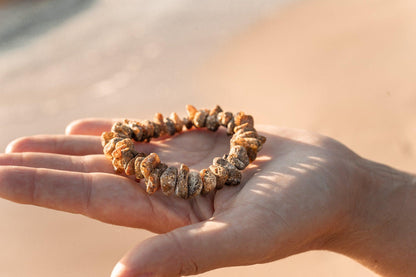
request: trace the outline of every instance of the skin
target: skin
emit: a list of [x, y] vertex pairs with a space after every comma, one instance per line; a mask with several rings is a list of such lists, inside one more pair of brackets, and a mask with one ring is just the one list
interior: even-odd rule
[[[111, 164], [102, 154], [99, 135], [112, 127], [112, 120], [84, 119], [67, 126], [67, 135], [41, 136], [21, 138], [10, 143], [5, 154], [0, 154], [0, 196], [16, 202], [41, 206], [73, 213], [78, 213], [107, 223], [146, 229], [159, 234], [143, 242], [124, 256], [114, 268], [111, 277], [154, 276], [174, 276], [195, 274], [221, 267], [271, 262], [294, 254], [316, 249], [324, 249], [341, 253], [351, 257], [384, 276], [416, 276], [416, 239], [414, 235], [416, 231], [416, 195], [415, 176], [364, 159], [333, 139], [305, 131], [267, 126], [257, 127], [259, 133], [266, 136], [267, 140], [256, 161], [243, 171], [242, 184], [189, 200], [164, 195], [160, 190], [150, 196], [146, 194], [144, 184], [137, 185], [133, 178], [114, 174]], [[215, 133], [204, 130], [191, 130], [166, 140], [160, 139], [138, 146], [138, 151], [159, 153], [162, 161], [167, 163], [182, 162], [195, 169], [202, 169], [212, 163], [212, 158], [228, 152], [229, 140], [222, 128]]]

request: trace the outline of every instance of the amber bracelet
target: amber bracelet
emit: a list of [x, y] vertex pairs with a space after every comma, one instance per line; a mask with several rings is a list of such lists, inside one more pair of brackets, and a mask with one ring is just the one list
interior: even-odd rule
[[[147, 193], [152, 194], [160, 188], [164, 194], [169, 195], [174, 194], [185, 199], [194, 197], [200, 194], [205, 195], [212, 191], [220, 189], [225, 185], [234, 186], [240, 184], [242, 176], [241, 171], [254, 161], [266, 140], [264, 136], [259, 135], [255, 129], [253, 117], [242, 112], [238, 112], [234, 115], [229, 112], [224, 112], [218, 105], [211, 110], [204, 109], [198, 110], [193, 105], [186, 105], [188, 116], [181, 119], [174, 111], [170, 116], [165, 118], [159, 112], [155, 115], [154, 120], [134, 121], [126, 119], [122, 122], [116, 122], [112, 127], [111, 131], [102, 133], [101, 137], [104, 155], [110, 159], [116, 172], [135, 176], [137, 180], [145, 179]], [[209, 131], [216, 131], [221, 126], [227, 127], [227, 135], [232, 135], [229, 153], [221, 157], [214, 158], [213, 164], [199, 172], [191, 171], [186, 165], [181, 164], [179, 169], [161, 162], [159, 156], [155, 153], [146, 154], [135, 150], [133, 140], [141, 142], [168, 135], [172, 136], [176, 133], [182, 132], [184, 126], [189, 130], [193, 127], [200, 128], [206, 127]]]

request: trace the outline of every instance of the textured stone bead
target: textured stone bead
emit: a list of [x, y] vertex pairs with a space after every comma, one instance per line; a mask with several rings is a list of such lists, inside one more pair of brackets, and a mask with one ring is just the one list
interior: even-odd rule
[[216, 176], [208, 169], [204, 169], [200, 171], [200, 174], [203, 186], [202, 189], [201, 194], [204, 195], [205, 195], [214, 190], [215, 190], [216, 186]]
[[200, 175], [199, 172], [190, 171], [188, 175], [188, 197], [194, 197], [200, 194], [203, 187], [202, 180]]
[[187, 185], [188, 179], [189, 169], [186, 165], [182, 164], [181, 163], [178, 173], [178, 177], [176, 186], [175, 190], [175, 194], [179, 197], [186, 199], [188, 198], [188, 183]]
[[149, 179], [147, 178], [151, 175], [150, 174], [154, 169], [160, 162], [160, 160], [159, 156], [155, 153], [152, 153], [143, 159], [143, 160], [140, 165], [140, 170], [144, 178]]
[[168, 167], [163, 173], [160, 178], [160, 182], [162, 191], [165, 195], [171, 195], [175, 190], [176, 185], [178, 177], [178, 169], [175, 167]]

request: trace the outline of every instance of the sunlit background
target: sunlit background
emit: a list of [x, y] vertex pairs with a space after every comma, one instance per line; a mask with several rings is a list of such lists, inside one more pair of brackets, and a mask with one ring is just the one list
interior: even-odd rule
[[[0, 146], [3, 150], [9, 141], [17, 137], [43, 133], [62, 133], [69, 122], [82, 117], [151, 118], [156, 111], [167, 114], [174, 110], [184, 116], [186, 103], [209, 109], [218, 103], [225, 109], [233, 111], [243, 110], [254, 115], [256, 123], [281, 125], [311, 130], [336, 138], [363, 156], [404, 170], [415, 171], [416, 157], [416, 83], [416, 1], [352, 0], [347, 1], [317, 0], [195, 1], [187, 0], [157, 1], [133, 0], [40, 0], [14, 1], [0, 0]], [[0, 276], [108, 276], [113, 266], [126, 251], [152, 234], [146, 231], [108, 225], [80, 216], [16, 204], [0, 199]], [[269, 264], [215, 270], [202, 276], [361, 276], [376, 276], [357, 263], [343, 256], [326, 252], [309, 252]]]

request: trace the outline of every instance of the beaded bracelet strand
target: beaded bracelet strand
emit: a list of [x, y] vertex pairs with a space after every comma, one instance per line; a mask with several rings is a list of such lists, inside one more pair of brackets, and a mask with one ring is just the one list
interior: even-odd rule
[[[125, 120], [114, 124], [110, 132], [103, 132], [101, 136], [103, 151], [106, 157], [111, 160], [115, 171], [119, 173], [123, 172], [127, 175], [135, 175], [137, 180], [144, 178], [147, 193], [152, 194], [160, 188], [165, 195], [174, 194], [182, 198], [187, 199], [201, 194], [206, 195], [211, 191], [221, 189], [225, 185], [234, 186], [240, 184], [242, 176], [241, 171], [254, 161], [266, 140], [266, 137], [259, 135], [255, 129], [253, 117], [242, 112], [238, 112], [234, 115], [229, 112], [224, 112], [218, 105], [211, 110], [205, 109], [197, 110], [193, 105], [186, 105], [187, 116], [182, 119], [174, 112], [168, 117], [164, 118], [162, 114], [156, 113], [153, 121], [148, 120], [140, 121]], [[133, 140], [141, 142], [148, 142], [152, 139], [167, 135], [172, 136], [176, 133], [182, 132], [184, 125], [188, 130], [193, 127], [200, 128], [206, 127], [208, 130], [215, 131], [221, 126], [227, 127], [227, 135], [232, 135], [229, 153], [221, 157], [214, 158], [213, 164], [199, 172], [189, 170], [188, 166], [181, 164], [179, 169], [161, 162], [159, 156], [155, 153], [146, 154], [135, 150]]]

